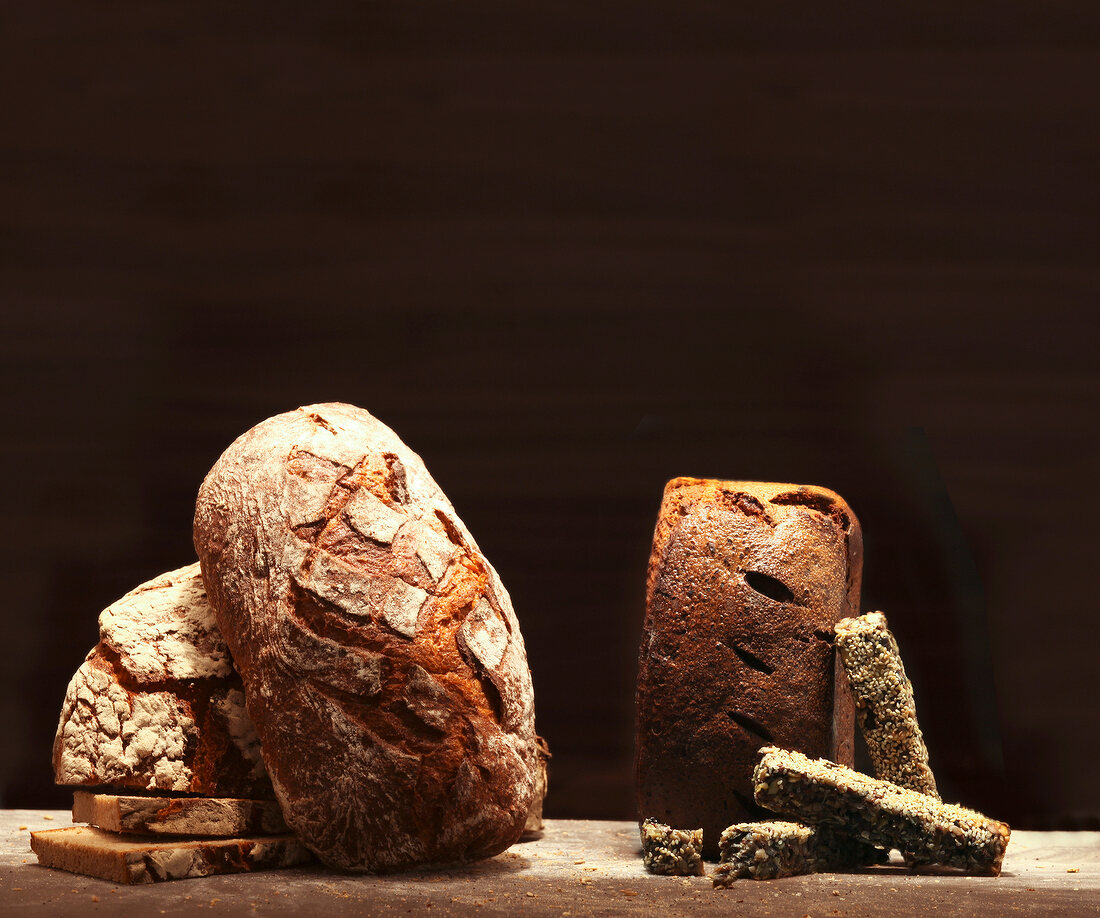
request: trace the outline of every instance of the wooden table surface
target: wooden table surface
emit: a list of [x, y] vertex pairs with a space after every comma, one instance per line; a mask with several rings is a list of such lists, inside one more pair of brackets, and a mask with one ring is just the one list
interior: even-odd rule
[[591, 915], [652, 914], [803, 916], [909, 915], [1006, 915], [1014, 911], [1036, 914], [1079, 915], [1100, 913], [1100, 832], [1014, 832], [1000, 878], [968, 877], [945, 871], [910, 872], [897, 863], [852, 874], [815, 875], [771, 881], [740, 881], [730, 890], [715, 890], [708, 878], [653, 877], [643, 870], [635, 823], [613, 821], [549, 820], [542, 837], [522, 842], [498, 857], [465, 868], [380, 877], [334, 873], [317, 866], [245, 875], [230, 875], [131, 887], [38, 866], [29, 846], [29, 832], [72, 824], [67, 811], [0, 811], [0, 914], [150, 916], [239, 914], [258, 915], [310, 914], [315, 915], [473, 914]]

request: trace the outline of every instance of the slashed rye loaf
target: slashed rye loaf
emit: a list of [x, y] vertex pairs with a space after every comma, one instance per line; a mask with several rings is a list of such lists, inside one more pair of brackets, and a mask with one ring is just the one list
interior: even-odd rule
[[754, 801], [752, 775], [759, 747], [774, 742], [851, 764], [854, 708], [842, 675], [834, 666], [833, 628], [836, 622], [858, 610], [862, 556], [861, 530], [853, 512], [839, 496], [825, 488], [787, 484], [678, 478], [667, 483], [656, 527], [647, 580], [647, 604], [639, 664], [636, 765], [638, 813], [675, 826], [703, 826], [705, 855], [717, 857], [720, 833], [729, 825], [766, 817]]
[[522, 636], [506, 589], [418, 455], [368, 412], [347, 404], [310, 405], [266, 420], [237, 439], [218, 460], [199, 490], [193, 537], [217, 619], [244, 681], [248, 709], [262, 742], [265, 761], [288, 825], [329, 865], [350, 870], [390, 871], [492, 856], [518, 840], [531, 809], [541, 760], [534, 728], [533, 693]]
[[260, 753], [259, 742], [245, 709], [243, 687], [217, 626], [204, 588], [198, 562], [164, 574], [134, 589], [100, 613], [100, 640], [69, 682], [52, 751], [56, 783], [72, 786], [99, 786], [193, 793], [223, 797], [271, 798], [273, 794]]

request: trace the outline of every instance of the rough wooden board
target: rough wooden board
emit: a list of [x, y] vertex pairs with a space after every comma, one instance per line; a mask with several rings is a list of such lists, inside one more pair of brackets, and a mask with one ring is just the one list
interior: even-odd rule
[[117, 832], [207, 836], [212, 837], [237, 837], [243, 835], [284, 833], [288, 831], [277, 802], [228, 798], [153, 797], [101, 794], [77, 790], [74, 794], [72, 818], [74, 823], [87, 823], [108, 831]]
[[109, 832], [90, 826], [79, 825], [31, 832], [31, 846], [41, 865], [124, 884], [144, 884], [225, 874], [274, 869], [298, 865], [311, 859], [310, 853], [298, 839], [290, 833], [249, 837], [196, 839], [187, 837], [158, 838]]
[[1014, 831], [1001, 878], [965, 877], [942, 871], [909, 872], [897, 863], [856, 874], [803, 876], [773, 881], [740, 881], [730, 890], [714, 890], [708, 878], [651, 877], [642, 870], [636, 824], [625, 822], [548, 820], [542, 838], [518, 844], [501, 856], [465, 868], [383, 877], [343, 875], [312, 866], [265, 873], [200, 878], [172, 886], [173, 896], [165, 896], [165, 886], [125, 887], [38, 867], [28, 847], [29, 831], [69, 824], [68, 814], [60, 811], [50, 823], [33, 811], [0, 812], [0, 901], [18, 915], [87, 916], [94, 897], [116, 917], [206, 915], [213, 899], [220, 910], [258, 915], [408, 915], [431, 909], [431, 914], [514, 915], [649, 915], [654, 913], [711, 916], [855, 916], [1008, 914], [1017, 909], [1029, 915], [1084, 915], [1100, 913], [1100, 833]]

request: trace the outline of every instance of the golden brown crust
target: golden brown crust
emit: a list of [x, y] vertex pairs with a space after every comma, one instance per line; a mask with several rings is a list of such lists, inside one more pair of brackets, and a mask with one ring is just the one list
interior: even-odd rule
[[834, 623], [858, 608], [862, 546], [858, 521], [841, 497], [824, 488], [786, 484], [676, 478], [668, 483], [657, 522], [647, 579], [647, 606], [639, 668], [636, 766], [639, 814], [677, 825], [703, 825], [706, 853], [714, 857], [720, 833], [728, 825], [760, 817], [752, 798], [752, 770], [759, 745], [776, 742], [851, 761], [853, 713], [843, 686], [837, 691], [832, 636]]
[[506, 590], [418, 456], [367, 412], [346, 404], [311, 405], [267, 420], [240, 437], [221, 457], [199, 490], [194, 538], [216, 616], [244, 680], [247, 702], [286, 821], [325, 862], [342, 869], [385, 871], [492, 856], [518, 839], [531, 806], [539, 753], [534, 731], [533, 697], [522, 637]]

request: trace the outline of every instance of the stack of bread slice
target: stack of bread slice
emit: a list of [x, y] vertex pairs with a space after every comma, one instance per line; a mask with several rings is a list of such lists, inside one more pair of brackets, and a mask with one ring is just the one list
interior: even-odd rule
[[135, 884], [293, 866], [309, 860], [311, 854], [295, 836], [286, 830], [277, 802], [222, 798], [128, 796], [77, 791], [74, 795], [73, 820], [87, 824], [32, 833], [32, 847], [41, 864], [125, 884]]
[[245, 707], [241, 683], [216, 625], [197, 562], [143, 584], [104, 610], [100, 617], [100, 639], [69, 683], [54, 745], [53, 762], [57, 783], [75, 787], [73, 821], [82, 825], [32, 833], [32, 849], [42, 864], [129, 884], [292, 866], [311, 859], [311, 853], [286, 827], [262, 759], [258, 741]]

